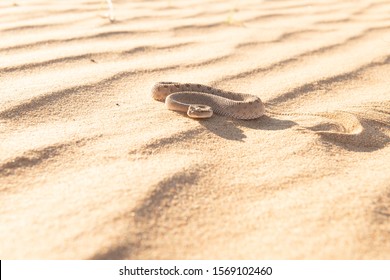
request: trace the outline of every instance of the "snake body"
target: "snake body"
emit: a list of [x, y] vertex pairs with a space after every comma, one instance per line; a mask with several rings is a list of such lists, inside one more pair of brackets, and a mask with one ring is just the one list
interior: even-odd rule
[[168, 109], [183, 112], [187, 112], [187, 115], [193, 118], [210, 118], [214, 112], [218, 114], [238, 119], [243, 119], [247, 120], [259, 118], [264, 114], [265, 110], [264, 105], [259, 97], [252, 95], [233, 92], [223, 90], [204, 85], [198, 84], [167, 82], [160, 82], [155, 84], [152, 90], [152, 96], [155, 100], [164, 101]]

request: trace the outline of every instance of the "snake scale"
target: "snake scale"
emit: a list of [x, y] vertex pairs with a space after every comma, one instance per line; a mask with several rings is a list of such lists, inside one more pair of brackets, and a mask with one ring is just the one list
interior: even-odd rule
[[154, 85], [152, 91], [152, 96], [155, 100], [164, 101], [168, 109], [182, 112], [186, 112], [189, 117], [194, 118], [210, 118], [214, 112], [220, 115], [246, 120], [255, 119], [261, 117], [265, 111], [264, 105], [259, 97], [252, 95], [233, 92], [223, 90], [200, 84], [165, 82], [159, 82]]

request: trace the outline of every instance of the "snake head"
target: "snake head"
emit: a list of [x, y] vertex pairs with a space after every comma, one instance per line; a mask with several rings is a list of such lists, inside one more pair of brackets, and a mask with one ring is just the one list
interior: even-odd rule
[[213, 115], [213, 111], [211, 107], [204, 105], [200, 105], [194, 104], [196, 105], [190, 105], [188, 108], [187, 115], [192, 118], [209, 118]]

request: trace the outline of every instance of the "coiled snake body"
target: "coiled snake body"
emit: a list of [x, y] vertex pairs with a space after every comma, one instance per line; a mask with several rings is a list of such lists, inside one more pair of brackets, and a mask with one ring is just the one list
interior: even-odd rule
[[238, 119], [243, 119], [247, 120], [259, 118], [264, 114], [265, 109], [264, 105], [259, 97], [253, 95], [231, 92], [199, 84], [194, 84], [186, 83], [186, 84], [170, 82], [160, 82], [155, 84], [152, 90], [152, 96], [155, 100], [164, 101], [168, 109], [183, 112], [187, 112], [187, 115], [193, 118], [210, 118], [214, 112], [221, 115], [232, 117]]

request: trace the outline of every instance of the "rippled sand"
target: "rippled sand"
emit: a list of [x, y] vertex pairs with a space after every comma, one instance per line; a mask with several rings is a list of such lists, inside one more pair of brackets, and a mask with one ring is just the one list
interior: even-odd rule
[[[0, 258], [93, 259], [373, 259], [390, 259], [390, 1], [289, 1], [229, 0], [114, 1], [115, 21], [111, 23], [105, 15], [107, 11], [104, 1], [0, 1]], [[203, 121], [195, 121], [181, 114], [166, 110], [165, 106], [151, 98], [150, 89], [156, 81], [170, 81], [200, 83], [259, 96], [266, 105], [267, 115], [255, 121], [239, 121], [219, 116]]]

